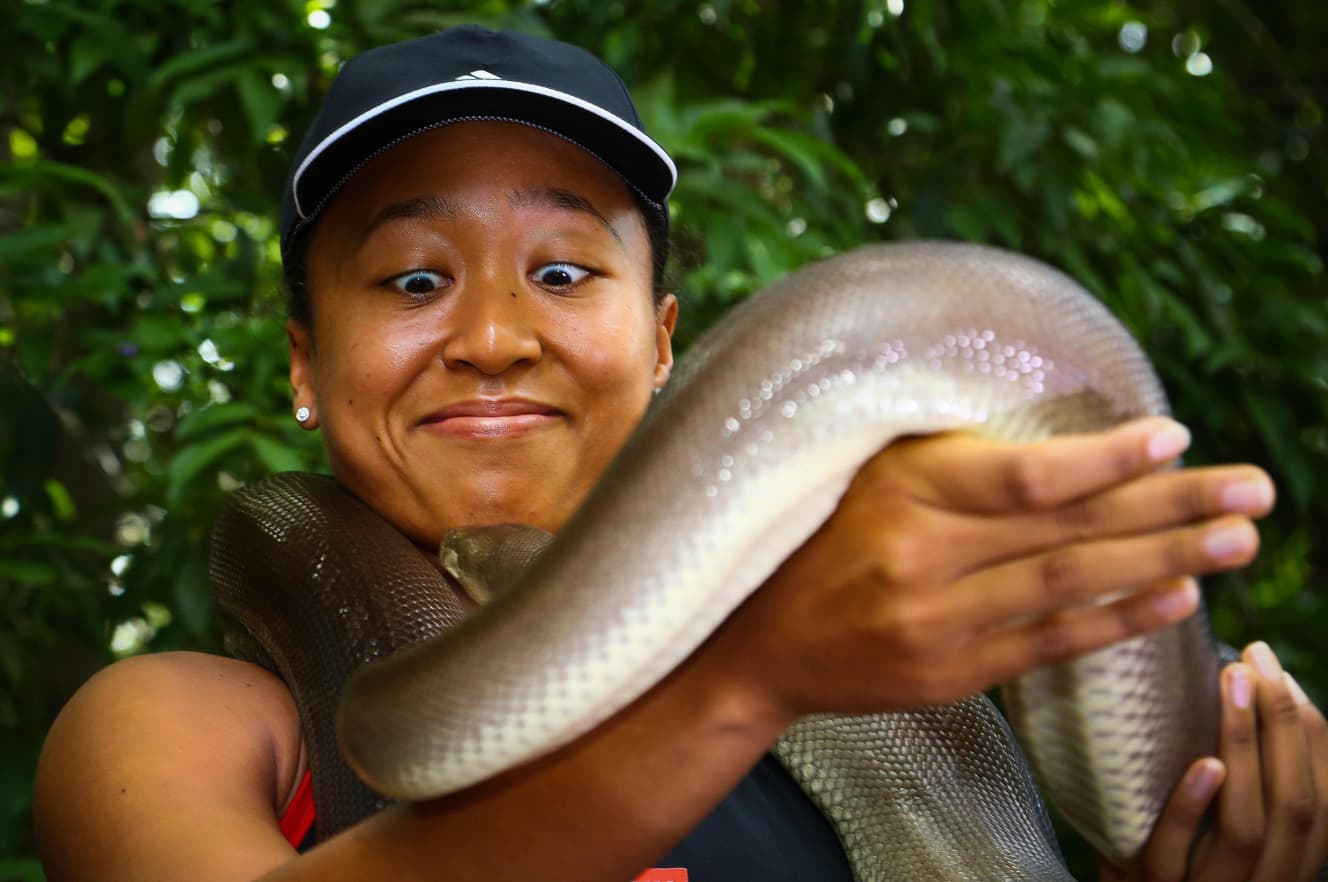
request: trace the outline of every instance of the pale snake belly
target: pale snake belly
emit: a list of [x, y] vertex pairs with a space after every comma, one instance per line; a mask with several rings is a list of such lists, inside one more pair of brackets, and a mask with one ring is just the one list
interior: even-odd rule
[[[861, 464], [897, 437], [962, 428], [1013, 441], [1099, 428], [1166, 409], [1163, 391], [1140, 348], [1099, 303], [1067, 277], [1035, 261], [978, 245], [922, 243], [873, 246], [809, 266], [744, 302], [696, 344], [585, 504], [516, 585], [467, 618], [435, 570], [400, 536], [328, 480], [282, 475], [240, 494], [220, 522], [214, 543], [213, 582], [233, 652], [281, 672], [297, 697], [310, 749], [322, 838], [373, 810], [383, 801], [348, 775], [331, 733], [338, 694], [350, 673], [337, 724], [345, 756], [370, 787], [395, 799], [422, 800], [461, 789], [566, 744], [634, 701], [684, 659], [826, 519]], [[861, 717], [818, 716], [798, 722], [774, 747], [776, 755], [833, 824], [859, 880], [1069, 880], [1019, 746], [993, 703], [980, 696], [947, 707]], [[1026, 675], [1008, 685], [1008, 711], [1042, 786], [1071, 822], [1103, 853], [1118, 857], [1137, 853], [1187, 764], [1216, 747], [1219, 657], [1201, 612], [1178, 626]]]

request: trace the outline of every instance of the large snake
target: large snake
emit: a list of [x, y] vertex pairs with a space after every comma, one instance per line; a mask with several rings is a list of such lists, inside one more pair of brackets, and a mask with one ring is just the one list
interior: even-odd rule
[[[437, 569], [399, 534], [329, 479], [283, 474], [238, 494], [218, 525], [211, 569], [232, 652], [279, 671], [296, 695], [309, 745], [321, 839], [394, 799], [419, 800], [465, 787], [573, 740], [637, 698], [687, 656], [827, 518], [861, 463], [898, 437], [961, 428], [1015, 441], [1099, 429], [1128, 418], [1166, 411], [1161, 385], [1135, 342], [1096, 300], [1060, 272], [1026, 258], [982, 246], [924, 243], [869, 247], [811, 265], [744, 302], [695, 346], [582, 508], [517, 582], [467, 618]], [[874, 716], [807, 718], [777, 743], [775, 754], [833, 824], [859, 880], [1069, 880], [1018, 743], [992, 702], [981, 695], [955, 705]], [[1218, 655], [1201, 612], [1178, 626], [1020, 677], [1007, 688], [1007, 710], [1041, 785], [1068, 818], [1103, 853], [1120, 859], [1137, 853], [1186, 764], [1216, 745]], [[344, 753], [371, 790], [349, 773], [333, 734], [338, 699], [348, 678], [338, 724]]]

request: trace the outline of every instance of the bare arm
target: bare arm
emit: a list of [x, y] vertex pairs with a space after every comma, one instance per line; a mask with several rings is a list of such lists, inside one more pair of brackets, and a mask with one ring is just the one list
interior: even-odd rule
[[[794, 718], [815, 711], [885, 710], [957, 700], [1026, 670], [1172, 623], [1192, 612], [1195, 601], [1182, 577], [1247, 563], [1257, 542], [1249, 517], [1263, 514], [1272, 500], [1231, 503], [1227, 490], [1239, 484], [1267, 484], [1266, 476], [1248, 467], [1156, 473], [1179, 449], [1148, 453], [1162, 422], [1153, 419], [1097, 436], [1062, 439], [1023, 449], [959, 436], [894, 445], [863, 469], [830, 521], [681, 668], [607, 723], [548, 757], [444, 800], [387, 810], [297, 858], [276, 832], [276, 809], [286, 772], [269, 750], [294, 715], [279, 683], [249, 701], [239, 687], [213, 694], [208, 672], [161, 684], [148, 661], [103, 675], [83, 690], [53, 730], [39, 778], [38, 824], [52, 882], [189, 879], [204, 882], [317, 879], [628, 880], [675, 844], [727, 793]], [[1229, 538], [1215, 547], [1208, 540], [1219, 532]]]
[[388, 810], [299, 857], [277, 830], [277, 814], [297, 770], [298, 720], [283, 685], [261, 670], [229, 659], [172, 653], [119, 663], [92, 680], [67, 707], [50, 734], [39, 771], [36, 821], [50, 882], [187, 879], [196, 882], [252, 880], [437, 879], [443, 869], [447, 879], [631, 879], [684, 836], [745, 774], [789, 721], [762, 717], [725, 692], [701, 684], [718, 679], [690, 661], [642, 700], [566, 750], [450, 799]]
[[66, 706], [47, 737], [37, 775], [34, 820], [48, 878], [53, 882], [84, 879], [125, 880], [242, 880], [255, 878], [294, 855], [277, 827], [277, 816], [299, 771], [300, 731], [293, 700], [281, 682], [260, 668], [233, 660], [192, 653], [172, 653], [120, 661], [91, 679]]

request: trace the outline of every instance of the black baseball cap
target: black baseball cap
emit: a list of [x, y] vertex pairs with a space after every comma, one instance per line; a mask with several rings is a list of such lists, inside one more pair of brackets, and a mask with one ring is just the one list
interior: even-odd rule
[[465, 120], [498, 120], [530, 125], [567, 139], [610, 166], [667, 222], [666, 201], [676, 182], [676, 166], [663, 148], [648, 136], [625, 86], [617, 74], [593, 54], [569, 44], [512, 31], [495, 31], [466, 24], [420, 38], [367, 50], [346, 63], [333, 82], [319, 112], [296, 153], [283, 198], [280, 239], [283, 259], [349, 177], [380, 153], [406, 139], [438, 126]]

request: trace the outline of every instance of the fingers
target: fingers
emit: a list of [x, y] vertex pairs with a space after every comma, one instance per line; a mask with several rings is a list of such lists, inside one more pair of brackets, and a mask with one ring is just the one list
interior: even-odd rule
[[1060, 436], [1032, 444], [1008, 444], [974, 436], [955, 436], [956, 443], [930, 444], [921, 441], [899, 445], [900, 451], [927, 478], [918, 492], [939, 505], [962, 499], [971, 513], [1002, 513], [1049, 509], [1141, 476], [1178, 457], [1190, 444], [1189, 430], [1169, 418], [1151, 417], [1126, 423], [1107, 432]]
[[997, 521], [1007, 527], [1004, 536], [992, 539], [990, 547], [995, 554], [1050, 548], [1085, 540], [1135, 534], [1167, 527], [1189, 524], [1227, 514], [1239, 514], [1255, 518], [1266, 516], [1273, 506], [1276, 490], [1265, 472], [1252, 466], [1229, 466], [1155, 472], [1103, 493], [1083, 497], [1049, 510], [1010, 516]]
[[1228, 665], [1222, 672], [1222, 712], [1219, 736], [1219, 755], [1228, 770], [1220, 796], [1215, 829], [1196, 856], [1206, 872], [1219, 880], [1248, 880], [1264, 846], [1265, 814], [1263, 782], [1255, 706], [1256, 676], [1254, 669], [1243, 663]]
[[1114, 643], [1177, 623], [1195, 612], [1199, 602], [1199, 591], [1193, 579], [1183, 578], [1169, 581], [1113, 602], [1059, 612], [1042, 618], [990, 632], [980, 641], [973, 670], [983, 681], [1002, 682], [1036, 667], [1071, 659]]
[[1309, 763], [1308, 744], [1300, 710], [1278, 661], [1265, 643], [1255, 643], [1246, 649], [1242, 659], [1258, 671], [1258, 684], [1255, 702], [1260, 725], [1260, 760], [1262, 765], [1266, 820], [1264, 843], [1255, 878], [1261, 880], [1292, 880], [1296, 878], [1316, 817], [1316, 796]]
[[1209, 757], [1195, 761], [1187, 771], [1166, 804], [1140, 858], [1144, 878], [1150, 882], [1181, 882], [1187, 878], [1190, 850], [1208, 808], [1226, 775], [1226, 768], [1219, 760]]
[[1308, 882], [1316, 877], [1328, 851], [1328, 821], [1320, 784], [1328, 774], [1328, 725], [1264, 644], [1254, 644], [1245, 651], [1243, 662], [1230, 665], [1222, 672], [1222, 720], [1219, 738], [1220, 765], [1226, 767], [1213, 827], [1191, 851], [1189, 845], [1212, 795], [1197, 778], [1203, 760], [1193, 765], [1170, 799], [1132, 875], [1102, 876], [1121, 880], [1139, 878], [1169, 882], [1186, 879], [1210, 882]]
[[1137, 587], [1193, 574], [1200, 574], [1245, 565], [1258, 549], [1258, 534], [1249, 520], [1241, 516], [1229, 516], [1207, 524], [1161, 531], [1157, 533], [1066, 546], [980, 570], [960, 580], [945, 600], [953, 607], [946, 614], [950, 621], [968, 621], [985, 628], [1097, 600], [1104, 594], [1118, 595]]
[[1328, 726], [1322, 713], [1314, 706], [1293, 678], [1287, 673], [1287, 684], [1298, 705], [1306, 735], [1311, 767], [1311, 775], [1317, 799], [1316, 817], [1298, 878], [1307, 880], [1315, 878], [1328, 861]]
[[[944, 577], [953, 578], [1003, 560], [1079, 542], [1132, 535], [1192, 524], [1229, 513], [1259, 518], [1271, 511], [1276, 491], [1266, 473], [1250, 465], [1182, 470], [1159, 470], [1155, 451], [1171, 452], [1185, 432], [1173, 421], [1151, 417], [1099, 434], [1057, 437], [1033, 445], [1012, 445], [963, 434], [921, 439], [890, 449], [866, 468], [871, 500], [891, 500], [886, 511], [896, 524], [907, 510], [915, 522], [926, 523], [928, 535], [947, 534]], [[1170, 440], [1149, 454], [1149, 446], [1157, 436]]]
[[959, 574], [986, 563], [1088, 540], [1127, 536], [1204, 521], [1226, 514], [1238, 514], [1257, 519], [1271, 511], [1275, 493], [1272, 482], [1262, 470], [1249, 466], [1227, 466], [1181, 470], [1169, 470], [1149, 475], [1103, 493], [1078, 499], [1050, 510], [994, 517], [950, 516], [944, 526], [953, 534], [956, 547], [982, 550], [982, 560], [966, 561], [959, 555], [949, 554]]

